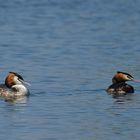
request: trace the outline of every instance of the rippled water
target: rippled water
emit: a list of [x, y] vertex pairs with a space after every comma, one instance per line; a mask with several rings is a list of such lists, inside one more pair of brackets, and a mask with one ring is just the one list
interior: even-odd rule
[[111, 79], [117, 70], [128, 72], [138, 79], [140, 79], [140, 65], [139, 60], [140, 46], [139, 48], [140, 40], [140, 2], [137, 0], [119, 0], [115, 1], [109, 0], [52, 0], [1, 0], [0, 5], [0, 77], [2, 83], [8, 72], [13, 71], [20, 73], [31, 85], [29, 88], [31, 93], [30, 97], [13, 102], [7, 102], [1, 99], [0, 102], [0, 139], [13, 140], [17, 139], [22, 140], [86, 140], [133, 140], [131, 139], [139, 140], [140, 134], [140, 83], [129, 83], [134, 86], [136, 91], [134, 95], [124, 97], [116, 99], [108, 95], [104, 90], [111, 84]]

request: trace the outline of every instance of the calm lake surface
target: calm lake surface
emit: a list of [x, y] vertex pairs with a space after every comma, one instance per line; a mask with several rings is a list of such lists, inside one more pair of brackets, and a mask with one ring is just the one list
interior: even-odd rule
[[9, 71], [14, 71], [19, 73], [31, 84], [30, 88], [31, 97], [18, 100], [14, 102], [7, 102], [2, 99], [0, 101], [0, 140], [7, 140], [81, 140], [140, 140], [140, 84], [131, 82], [129, 83], [135, 87], [135, 94], [116, 99], [108, 95], [105, 90], [111, 83], [111, 79], [117, 70], [131, 73], [136, 79], [140, 79], [140, 5], [140, 1], [136, 0], [119, 0], [115, 1], [109, 0], [0, 0], [0, 78], [0, 83], [4, 82], [5, 77]]

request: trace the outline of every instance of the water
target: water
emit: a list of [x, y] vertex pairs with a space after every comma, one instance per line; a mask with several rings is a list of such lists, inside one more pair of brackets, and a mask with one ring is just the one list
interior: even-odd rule
[[128, 72], [133, 75], [136, 79], [140, 79], [140, 65], [139, 60], [140, 46], [139, 48], [140, 40], [140, 9], [139, 11], [140, 3], [138, 0], [116, 0], [118, 1], [106, 0], [57, 0], [0, 0], [0, 67], [0, 81], [3, 82], [8, 72], [11, 71], [19, 72], [23, 76], [25, 80], [31, 83], [30, 90], [31, 94], [29, 98], [25, 98], [14, 102], [7, 102], [2, 99], [0, 101], [0, 139], [13, 140], [17, 139], [20, 140], [107, 140], [130, 140], [132, 139], [139, 140], [140, 134], [140, 110], [140, 84], [131, 82], [136, 91], [134, 95], [124, 97], [116, 99], [108, 95], [105, 90], [111, 83], [111, 79], [117, 70]]

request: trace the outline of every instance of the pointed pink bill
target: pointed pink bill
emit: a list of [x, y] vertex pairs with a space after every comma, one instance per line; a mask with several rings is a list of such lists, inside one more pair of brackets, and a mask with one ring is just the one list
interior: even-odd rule
[[134, 79], [131, 81], [136, 82], [140, 82], [140, 80], [136, 80]]
[[31, 86], [31, 84], [25, 81], [23, 83], [28, 86]]
[[31, 84], [25, 81], [20, 79], [20, 80], [24, 85], [31, 86]]

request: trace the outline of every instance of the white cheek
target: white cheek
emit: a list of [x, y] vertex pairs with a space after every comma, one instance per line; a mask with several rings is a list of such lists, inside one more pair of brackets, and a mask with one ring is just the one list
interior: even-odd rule
[[130, 80], [127, 76], [123, 77], [127, 80]]
[[14, 77], [14, 82], [17, 84], [21, 84], [21, 83], [18, 79], [18, 77]]

